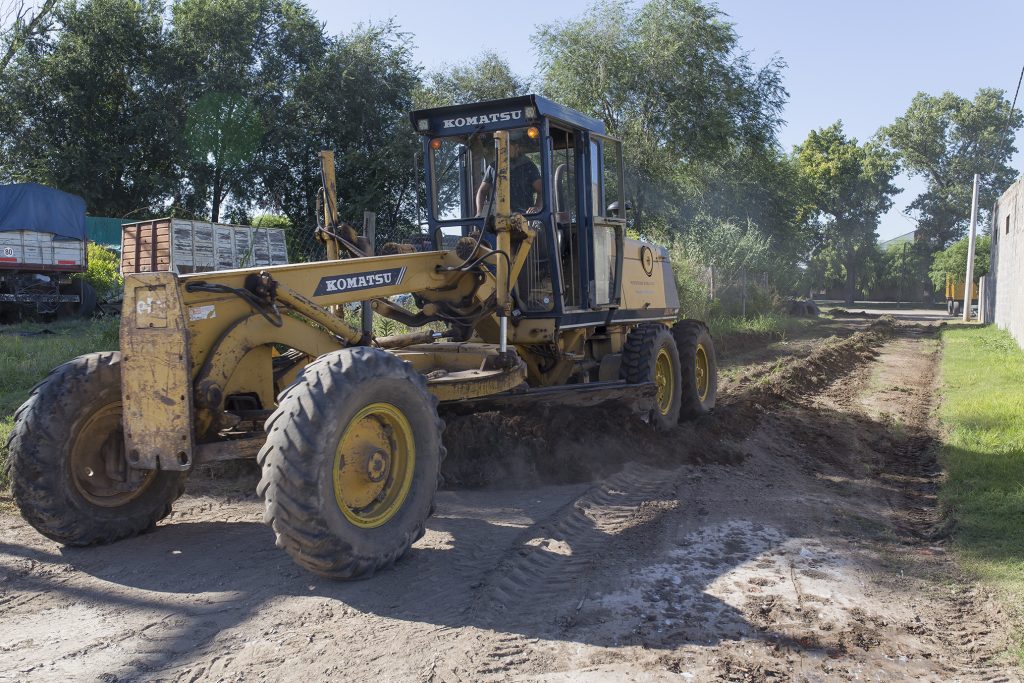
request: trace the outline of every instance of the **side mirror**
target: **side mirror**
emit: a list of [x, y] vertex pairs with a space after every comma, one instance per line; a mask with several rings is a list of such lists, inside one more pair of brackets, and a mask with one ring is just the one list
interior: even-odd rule
[[[608, 215], [615, 217], [620, 217], [620, 206], [618, 201], [608, 205], [607, 210]], [[626, 200], [625, 205], [625, 211], [628, 212], [634, 210], [630, 202]]]

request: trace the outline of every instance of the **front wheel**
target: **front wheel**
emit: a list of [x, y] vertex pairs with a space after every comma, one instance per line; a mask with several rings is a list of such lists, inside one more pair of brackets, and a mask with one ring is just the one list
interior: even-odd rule
[[680, 412], [680, 419], [685, 420], [693, 419], [710, 412], [715, 406], [717, 387], [717, 366], [714, 345], [709, 331], [704, 323], [694, 320], [684, 320], [675, 324], [672, 329], [672, 333], [678, 347], [682, 368], [682, 406]]
[[274, 530], [278, 546], [286, 550], [296, 563], [319, 575], [337, 579], [362, 579], [395, 562], [424, 532], [424, 523], [431, 512], [444, 450], [441, 440], [443, 424], [437, 414], [436, 399], [427, 391], [425, 378], [393, 354], [367, 346], [328, 353], [304, 368], [294, 384], [281, 395], [278, 408], [266, 423], [267, 440], [257, 457], [263, 471], [258, 491], [265, 501], [264, 521]]
[[182, 494], [187, 473], [133, 469], [128, 466], [124, 452], [119, 352], [102, 352], [80, 356], [54, 369], [32, 392], [29, 400], [16, 411], [14, 429], [8, 442], [13, 497], [24, 518], [41, 534], [66, 545], [81, 546], [110, 542], [144, 532], [170, 513], [171, 504]]

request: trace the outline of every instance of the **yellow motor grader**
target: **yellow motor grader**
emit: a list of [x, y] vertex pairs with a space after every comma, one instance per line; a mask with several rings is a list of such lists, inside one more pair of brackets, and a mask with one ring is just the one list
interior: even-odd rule
[[[14, 498], [26, 520], [45, 536], [68, 545], [112, 542], [150, 529], [169, 512], [193, 467], [216, 461], [255, 456], [262, 470], [258, 492], [265, 502], [265, 521], [297, 564], [325, 577], [363, 578], [393, 563], [425, 532], [445, 452], [438, 404], [465, 410], [506, 410], [527, 404], [587, 405], [615, 400], [634, 406], [659, 430], [713, 409], [716, 389], [715, 353], [705, 324], [680, 318], [679, 301], [666, 250], [627, 237], [621, 142], [606, 136], [603, 123], [536, 95], [413, 112], [410, 119], [424, 146], [426, 233], [417, 245], [390, 243], [378, 247], [338, 217], [332, 154], [321, 153], [323, 262], [178, 275], [167, 271], [126, 276], [119, 351], [83, 355], [53, 370], [18, 411], [9, 449]], [[373, 336], [372, 316], [390, 318], [415, 331], [384, 337]], [[345, 305], [362, 303], [362, 321], [347, 322]]]

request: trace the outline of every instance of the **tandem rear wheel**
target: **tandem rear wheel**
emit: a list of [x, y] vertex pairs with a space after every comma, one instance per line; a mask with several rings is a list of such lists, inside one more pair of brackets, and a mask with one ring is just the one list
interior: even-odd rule
[[654, 382], [656, 389], [655, 401], [647, 417], [658, 431], [669, 430], [680, 421], [692, 419], [708, 413], [714, 408], [717, 385], [717, 370], [713, 342], [705, 325], [698, 321], [686, 320], [675, 324], [671, 329], [660, 323], [641, 324], [630, 332], [623, 349], [620, 376], [630, 383]]
[[323, 355], [304, 369], [294, 384], [279, 396], [278, 407], [266, 424], [267, 440], [257, 457], [263, 473], [258, 489], [265, 502], [264, 521], [274, 530], [278, 546], [287, 551], [296, 563], [317, 574], [334, 579], [361, 579], [395, 563], [424, 532], [424, 524], [432, 509], [444, 450], [441, 440], [443, 425], [437, 413], [437, 400], [427, 391], [425, 378], [393, 354], [370, 347], [354, 347]]

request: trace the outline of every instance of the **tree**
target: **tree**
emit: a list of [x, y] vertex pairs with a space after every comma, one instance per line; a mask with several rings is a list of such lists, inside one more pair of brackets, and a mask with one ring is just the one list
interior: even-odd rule
[[45, 0], [35, 9], [25, 0], [0, 0], [0, 74], [3, 74], [6, 69], [26, 42], [36, 37], [45, 35], [51, 28], [53, 21], [53, 15], [58, 0]]
[[880, 217], [892, 206], [892, 198], [899, 190], [891, 183], [899, 170], [893, 155], [874, 143], [859, 144], [857, 140], [846, 136], [840, 121], [827, 128], [810, 132], [807, 140], [795, 149], [798, 166], [810, 189], [814, 205], [809, 214], [810, 224], [814, 226], [820, 247], [819, 256], [842, 268], [845, 278], [845, 296], [847, 304], [854, 303], [861, 267], [876, 251], [877, 235], [876, 230]]
[[757, 271], [763, 272], [772, 261], [771, 240], [753, 222], [741, 223], [718, 219], [701, 214], [694, 222], [683, 243], [688, 257], [714, 269], [715, 288], [725, 290], [742, 280], [744, 272]]
[[941, 249], [964, 235], [969, 221], [973, 174], [980, 174], [979, 205], [983, 214], [1017, 177], [1017, 171], [1008, 164], [1015, 153], [1014, 140], [1016, 132], [1024, 123], [1024, 117], [1019, 110], [1013, 110], [1000, 89], [981, 88], [972, 101], [947, 91], [937, 98], [919, 91], [906, 113], [880, 132], [881, 138], [895, 151], [910, 174], [923, 177], [926, 183], [926, 190], [913, 200], [909, 207], [918, 215], [919, 243], [926, 253]]
[[531, 82], [513, 73], [507, 61], [495, 52], [485, 52], [476, 59], [466, 62], [445, 66], [427, 74], [414, 98], [416, 108], [428, 108], [512, 97], [530, 92]]
[[601, 0], [581, 18], [540, 27], [533, 39], [543, 73], [543, 91], [554, 99], [603, 120], [610, 134], [625, 140], [626, 190], [636, 228], [647, 236], [666, 230], [679, 230], [700, 211], [701, 199], [722, 177], [714, 172], [728, 159], [741, 158], [744, 147], [755, 154], [776, 148], [776, 135], [786, 94], [781, 84], [781, 61], [775, 60], [757, 70], [739, 46], [736, 33], [717, 8], [694, 0], [650, 0], [638, 8], [623, 0]]
[[41, 182], [83, 196], [91, 213], [118, 216], [144, 216], [165, 196], [173, 183], [173, 107], [168, 99], [165, 75], [160, 68], [165, 44], [160, 4], [133, 0], [90, 0], [60, 5], [52, 14], [53, 30], [28, 42], [6, 71], [0, 74], [0, 98], [6, 105], [0, 125], [11, 135], [0, 136], [0, 179]]
[[286, 214], [296, 227], [316, 225], [315, 204], [320, 183], [316, 161], [320, 149], [334, 149], [336, 153], [339, 205], [342, 218], [359, 224], [364, 211], [376, 212], [378, 241], [397, 239], [414, 232], [417, 183], [412, 164], [419, 145], [408, 118], [414, 89], [419, 85], [418, 69], [412, 60], [409, 36], [400, 32], [393, 23], [360, 27], [349, 34], [329, 39], [322, 56], [294, 81], [294, 94], [282, 103], [260, 156], [259, 186], [263, 196], [273, 199], [275, 212]]
[[[942, 290], [945, 286], [947, 275], [951, 276], [955, 282], [962, 283], [966, 277], [967, 261], [969, 245], [969, 238], [964, 238], [954, 243], [947, 248], [934, 254], [932, 264], [929, 270], [929, 277], [936, 290]], [[990, 258], [991, 236], [979, 236], [975, 244], [974, 277], [979, 278], [987, 274], [990, 268]]]
[[868, 259], [873, 273], [870, 273], [869, 296], [874, 299], [885, 300], [894, 300], [902, 302], [921, 301], [923, 292], [919, 286], [919, 275], [928, 265], [922, 263], [919, 250], [911, 240], [891, 244], [885, 249], [879, 248], [874, 258]]
[[173, 24], [167, 40], [181, 133], [178, 139], [180, 171], [175, 203], [188, 213], [209, 215], [213, 221], [219, 220], [222, 207], [229, 196], [238, 205], [251, 201], [257, 175], [256, 162], [268, 123], [293, 84], [286, 77], [293, 74], [279, 68], [283, 58], [298, 53], [301, 66], [308, 68], [311, 50], [324, 49], [322, 29], [309, 9], [294, 0], [179, 0], [172, 6]]

